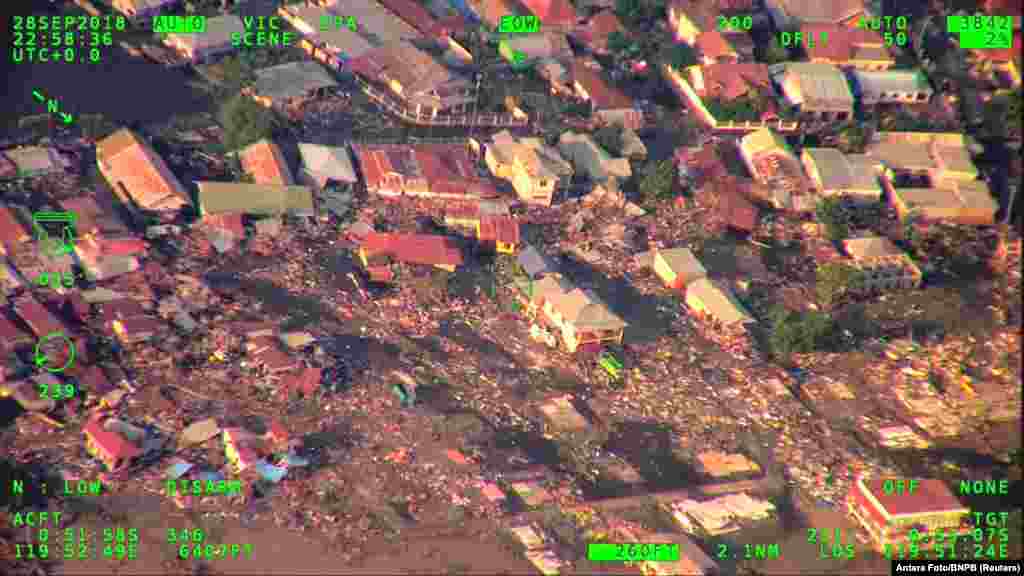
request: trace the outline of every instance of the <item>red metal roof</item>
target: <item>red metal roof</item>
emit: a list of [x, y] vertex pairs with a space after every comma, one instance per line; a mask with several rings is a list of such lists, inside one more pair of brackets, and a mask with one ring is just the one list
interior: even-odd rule
[[721, 190], [719, 197], [719, 209], [731, 227], [749, 232], [753, 231], [757, 226], [759, 218], [759, 213], [757, 207], [734, 189]]
[[587, 23], [587, 27], [583, 30], [581, 35], [584, 41], [589, 43], [593, 49], [600, 50], [604, 50], [607, 48], [608, 38], [613, 32], [623, 32], [623, 27], [620, 21], [612, 10], [605, 10], [592, 17]]
[[750, 93], [762, 93], [770, 90], [771, 82], [767, 64], [750, 62], [738, 63], [731, 63], [725, 62], [701, 67], [704, 86], [700, 93], [702, 98], [731, 100]]
[[418, 3], [411, 0], [378, 0], [378, 2], [402, 20], [417, 30], [425, 35], [435, 37], [442, 37], [448, 34], [437, 34], [443, 31], [443, 28], [439, 28], [437, 23], [431, 14]]
[[633, 100], [623, 92], [605, 82], [598, 72], [585, 65], [581, 60], [577, 59], [572, 62], [571, 71], [573, 79], [588, 93], [595, 109], [602, 110], [633, 108]]
[[854, 57], [856, 48], [865, 46], [884, 47], [884, 41], [881, 34], [877, 31], [865, 28], [853, 28], [839, 24], [819, 23], [806, 23], [801, 26], [801, 32], [804, 36], [803, 45], [808, 58], [812, 60], [821, 59], [838, 62], [848, 61]]
[[127, 256], [144, 254], [148, 249], [148, 245], [144, 240], [136, 238], [104, 238], [101, 243], [102, 247], [102, 254], [106, 256]]
[[261, 184], [294, 185], [294, 179], [280, 148], [274, 143], [265, 139], [252, 144], [240, 153], [240, 161], [245, 172], [252, 176], [254, 183]]
[[736, 55], [735, 51], [723, 34], [716, 30], [703, 32], [696, 37], [696, 46], [701, 55], [710, 59], [716, 60], [725, 56]]
[[520, 241], [520, 228], [519, 223], [514, 217], [508, 216], [483, 216], [480, 221], [480, 240], [489, 241], [495, 241], [510, 244], [518, 244]]
[[570, 26], [575, 23], [578, 17], [575, 9], [569, 0], [519, 0], [525, 7], [541, 21], [542, 28], [548, 26], [552, 27], [561, 26]]
[[30, 239], [31, 235], [27, 229], [17, 220], [11, 210], [4, 206], [0, 206], [0, 244], [14, 244], [24, 242]]
[[374, 232], [368, 235], [362, 244], [362, 248], [367, 255], [378, 254], [386, 254], [399, 261], [416, 264], [457, 266], [463, 264], [463, 258], [461, 249], [453, 239], [444, 236], [415, 234], [387, 234]]
[[63, 323], [36, 300], [30, 297], [25, 297], [18, 301], [14, 307], [14, 311], [18, 316], [30, 329], [37, 338], [40, 338], [54, 332], [64, 332], [66, 328]]
[[[911, 478], [884, 478], [880, 477], [868, 479], [863, 481], [868, 493], [876, 500], [889, 515], [906, 514], [921, 514], [960, 510], [966, 508], [942, 480], [926, 478], [922, 479], [913, 479], [919, 482], [912, 492], [909, 485]], [[895, 483], [900, 481], [904, 482], [902, 490], [896, 489], [899, 485]], [[856, 491], [860, 489], [859, 482], [853, 486]], [[886, 481], [891, 483], [887, 494]]]
[[127, 129], [123, 129], [96, 143], [96, 156], [99, 163], [108, 167], [108, 173], [121, 183], [135, 202], [142, 208], [156, 210], [175, 210], [190, 203], [187, 192], [160, 157], [143, 141], [133, 132]]
[[134, 457], [141, 454], [141, 450], [136, 446], [118, 434], [104, 429], [102, 423], [97, 419], [93, 419], [82, 429], [86, 435], [90, 436], [99, 449], [106, 453], [110, 457], [116, 459], [125, 459]]
[[21, 342], [26, 342], [32, 340], [31, 336], [23, 331], [16, 325], [5, 317], [0, 316], [0, 349]]
[[245, 232], [244, 223], [244, 214], [240, 213], [225, 213], [227, 214], [206, 215], [202, 219], [203, 223], [215, 228], [228, 231], [232, 233], [238, 238], [243, 237]]
[[103, 213], [103, 211], [91, 196], [80, 196], [60, 201], [61, 205], [65, 210], [76, 214], [76, 219], [75, 226], [77, 233], [81, 236], [94, 233], [98, 230], [98, 219]]
[[361, 170], [368, 189], [374, 189], [379, 187], [395, 174], [395, 170], [392, 167], [383, 149], [379, 147], [371, 147], [359, 145], [353, 145], [352, 148]]
[[293, 390], [301, 391], [304, 395], [309, 396], [315, 393], [321, 382], [322, 372], [322, 368], [306, 367], [300, 371], [289, 375], [282, 380], [282, 389], [286, 394]]

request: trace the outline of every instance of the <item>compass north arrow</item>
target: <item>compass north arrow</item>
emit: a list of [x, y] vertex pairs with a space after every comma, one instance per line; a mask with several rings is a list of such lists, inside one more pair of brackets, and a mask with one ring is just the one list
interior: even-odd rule
[[69, 124], [73, 121], [73, 117], [72, 115], [67, 113], [61, 112], [60, 115], [63, 120], [65, 124]]

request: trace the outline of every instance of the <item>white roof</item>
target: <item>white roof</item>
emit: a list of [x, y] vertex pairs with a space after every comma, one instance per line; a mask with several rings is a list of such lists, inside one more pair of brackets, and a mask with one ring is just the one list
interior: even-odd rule
[[304, 169], [311, 173], [323, 176], [327, 178], [344, 182], [356, 182], [357, 180], [351, 158], [346, 147], [336, 147], [307, 143], [299, 143], [298, 146]]
[[932, 89], [926, 77], [919, 71], [901, 70], [879, 71], [871, 71], [853, 70], [853, 77], [862, 94], [876, 96], [883, 93], [900, 92], [922, 92], [931, 93]]
[[868, 155], [846, 155], [837, 149], [829, 148], [805, 148], [804, 152], [810, 159], [817, 171], [825, 190], [851, 189], [856, 190], [880, 190], [880, 185], [877, 178], [879, 163]]
[[711, 315], [724, 324], [733, 324], [739, 322], [752, 322], [752, 318], [735, 299], [731, 292], [721, 289], [705, 276], [690, 283], [686, 288], [687, 299], [694, 297], [698, 298]]
[[788, 100], [793, 103], [808, 107], [832, 107], [837, 106], [852, 107], [855, 101], [846, 78], [839, 68], [830, 64], [803, 62], [788, 62], [776, 65], [771, 68], [773, 75], [781, 74], [786, 77], [794, 78], [799, 87], [799, 95], [788, 89], [786, 81], [782, 83], [782, 88]]

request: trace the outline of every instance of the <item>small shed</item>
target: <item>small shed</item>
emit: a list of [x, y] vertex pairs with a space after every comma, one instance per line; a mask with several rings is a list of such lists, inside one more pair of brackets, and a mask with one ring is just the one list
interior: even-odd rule
[[753, 323], [754, 319], [750, 315], [738, 301], [729, 289], [718, 285], [705, 277], [698, 279], [687, 285], [686, 294], [686, 303], [691, 310], [698, 313], [706, 314], [724, 325], [744, 325]]

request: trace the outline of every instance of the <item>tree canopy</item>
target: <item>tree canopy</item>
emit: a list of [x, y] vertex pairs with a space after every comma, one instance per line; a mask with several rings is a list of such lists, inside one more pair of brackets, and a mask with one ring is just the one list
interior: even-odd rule
[[648, 162], [641, 171], [638, 187], [639, 193], [646, 203], [653, 205], [657, 200], [671, 196], [671, 194], [676, 172], [674, 164], [669, 158], [665, 160]]
[[824, 198], [817, 204], [815, 214], [819, 222], [824, 226], [827, 237], [831, 240], [837, 242], [846, 239], [849, 235], [849, 227], [839, 201], [835, 198]]
[[238, 94], [224, 103], [220, 110], [220, 122], [224, 130], [224, 144], [227, 150], [237, 150], [261, 139], [271, 136], [276, 126], [276, 119], [273, 112], [257, 103], [246, 95]]

